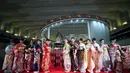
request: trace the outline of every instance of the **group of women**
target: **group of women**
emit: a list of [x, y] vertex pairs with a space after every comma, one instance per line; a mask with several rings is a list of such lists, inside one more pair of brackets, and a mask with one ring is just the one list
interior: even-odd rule
[[26, 45], [24, 44], [24, 40], [22, 39], [19, 41], [21, 42], [15, 45], [15, 41], [13, 40], [11, 40], [11, 44], [9, 45], [5, 48], [5, 52], [6, 52], [3, 64], [2, 71], [3, 69], [5, 73], [22, 73], [26, 71], [27, 72], [33, 71], [36, 72], [42, 71], [45, 72], [49, 72], [49, 68], [50, 66], [48, 65], [51, 65], [50, 58], [51, 47], [50, 47], [47, 39], [43, 46], [42, 48], [41, 44], [41, 40], [37, 40], [35, 44], [31, 45]]
[[104, 40], [102, 39], [100, 40], [101, 44], [101, 48], [97, 43], [95, 38], [94, 37], [92, 41], [94, 42], [91, 43], [90, 39], [86, 40], [86, 42], [85, 44], [82, 38], [80, 39], [79, 39], [78, 43], [74, 41], [76, 40], [73, 37], [71, 40], [71, 44], [70, 42], [69, 44], [67, 39], [64, 40], [65, 44], [63, 50], [63, 54], [64, 64], [65, 72], [70, 72], [70, 70], [73, 70], [75, 72], [80, 71], [82, 73], [86, 73], [87, 70], [88, 72], [93, 73], [94, 71], [96, 72], [100, 72], [103, 67], [105, 71], [110, 71], [110, 59], [108, 51], [108, 47], [109, 48], [107, 44], [104, 44]]
[[[69, 40], [65, 39], [64, 42], [63, 53], [62, 51], [64, 63], [64, 69], [66, 73], [71, 71], [75, 72], [79, 71], [82, 73], [86, 73], [86, 71], [90, 72], [91, 73], [95, 72], [99, 72], [103, 69], [105, 71], [111, 71], [111, 69], [115, 69], [115, 63], [117, 50], [121, 49], [120, 48], [120, 45], [116, 43], [115, 42], [117, 41], [113, 40], [111, 45], [107, 46], [109, 45], [105, 44], [103, 39], [100, 40], [100, 45], [97, 43], [95, 38], [92, 39], [92, 43], [90, 39], [86, 40], [84, 44], [84, 40], [82, 38], [78, 40], [78, 42], [73, 38], [71, 38], [71, 43]], [[51, 61], [51, 52], [50, 41], [48, 40], [45, 41], [42, 47], [41, 45], [41, 41], [39, 40], [32, 46], [28, 46], [23, 43], [23, 40], [20, 40], [20, 43], [19, 43], [15, 45], [13, 39], [11, 42], [11, 45], [8, 45], [5, 50], [6, 53], [3, 65], [3, 67], [2, 69], [6, 72], [4, 73], [9, 73], [13, 72], [20, 73], [20, 72], [27, 71], [28, 72], [33, 71], [37, 72], [42, 71], [46, 73], [50, 72], [51, 69], [49, 68], [52, 66]]]
[[80, 71], [82, 73], [86, 73], [87, 70], [90, 73], [94, 73], [94, 72], [98, 73], [103, 70], [105, 72], [116, 71], [118, 73], [122, 73], [122, 66], [123, 68], [122, 60], [122, 56], [124, 53], [121, 48], [119, 44], [116, 43], [116, 39], [112, 40], [112, 43], [109, 45], [105, 44], [104, 38], [99, 40], [100, 44], [98, 44], [95, 38], [92, 39], [92, 43], [90, 39], [87, 39], [85, 42], [82, 38], [78, 40], [78, 42], [73, 38], [72, 38], [70, 43], [66, 38], [64, 41], [65, 43], [63, 48], [63, 52], [64, 66], [65, 72], [69, 72], [71, 71], [75, 72]]

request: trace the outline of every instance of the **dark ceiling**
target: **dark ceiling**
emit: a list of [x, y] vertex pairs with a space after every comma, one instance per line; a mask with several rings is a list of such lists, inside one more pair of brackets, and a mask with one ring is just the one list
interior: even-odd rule
[[92, 15], [97, 15], [106, 18], [115, 19], [119, 19], [119, 12], [122, 11], [129, 11], [130, 7], [130, 0], [1, 0], [0, 3], [0, 14], [1, 26], [5, 25], [7, 30], [13, 33], [21, 34], [23, 36], [28, 36], [33, 37], [37, 36], [38, 38], [42, 37], [40, 35], [40, 29], [44, 26], [45, 22], [54, 18], [58, 18], [62, 16], [65, 16], [77, 14], [84, 14], [86, 13]]

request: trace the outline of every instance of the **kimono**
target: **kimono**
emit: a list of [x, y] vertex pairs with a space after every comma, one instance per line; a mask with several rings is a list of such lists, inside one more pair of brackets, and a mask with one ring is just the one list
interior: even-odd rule
[[71, 58], [72, 70], [75, 71], [78, 69], [78, 64], [77, 57], [76, 52], [77, 54], [77, 44], [76, 43], [72, 43], [71, 46], [70, 54]]
[[69, 44], [67, 43], [66, 43], [63, 48], [63, 56], [64, 64], [65, 72], [70, 72], [71, 68], [71, 63], [70, 52], [70, 48], [71, 48]]
[[109, 49], [109, 53], [111, 62], [111, 66], [113, 70], [115, 67], [115, 60], [116, 52], [118, 48], [118, 44], [111, 44]]
[[116, 64], [115, 69], [116, 73], [122, 73], [122, 65], [121, 54], [119, 50], [116, 50], [115, 57]]
[[102, 54], [103, 50], [100, 48], [99, 44], [95, 43], [93, 45], [96, 51], [95, 54], [95, 70], [96, 72], [100, 72], [100, 71], [102, 68]]
[[95, 49], [93, 45], [91, 44], [87, 44], [86, 47], [87, 50], [86, 51], [87, 57], [87, 61], [86, 62], [88, 66], [87, 65], [87, 70], [91, 73], [93, 73], [94, 67], [95, 69], [95, 65], [94, 58], [95, 54], [94, 54], [96, 50]]
[[103, 51], [103, 60], [102, 58], [103, 63], [104, 71], [108, 71], [108, 70], [110, 66], [110, 57], [108, 52], [108, 48], [107, 44], [103, 44], [102, 43], [101, 48]]
[[13, 68], [12, 68], [14, 72], [23, 72], [24, 70], [24, 51], [25, 45], [22, 43], [17, 44], [14, 48], [14, 57]]
[[10, 45], [8, 45], [5, 49], [5, 53], [6, 53], [3, 64], [2, 70], [5, 70], [5, 72], [12, 72], [12, 68], [13, 60], [13, 50], [14, 46]]
[[43, 52], [42, 65], [42, 70], [45, 72], [50, 71], [51, 63], [51, 48], [49, 44], [47, 43], [46, 42], [43, 46]]
[[78, 65], [80, 72], [86, 72], [87, 65], [86, 60], [87, 60], [86, 57], [86, 52], [85, 54], [86, 47], [84, 43], [80, 43], [82, 44], [79, 44], [78, 51], [77, 50], [78, 60]]
[[35, 44], [34, 47], [34, 69], [33, 67], [34, 71], [40, 71], [41, 65], [41, 52], [42, 54], [41, 50], [41, 46], [37, 44]]
[[127, 50], [124, 52], [125, 60], [124, 58], [123, 63], [124, 67], [123, 65], [124, 69], [130, 69], [130, 52], [129, 47], [125, 49]]
[[25, 51], [25, 67], [27, 72], [32, 71], [33, 67], [32, 69], [33, 64], [32, 60], [33, 62], [33, 54], [31, 48], [30, 50], [28, 49], [26, 50]]

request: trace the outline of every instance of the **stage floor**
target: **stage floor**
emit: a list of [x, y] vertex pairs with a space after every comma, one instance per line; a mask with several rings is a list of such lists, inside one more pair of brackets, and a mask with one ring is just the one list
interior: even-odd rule
[[[59, 66], [58, 67], [52, 68], [51, 67], [51, 72], [48, 73], [65, 73], [63, 67]], [[123, 71], [123, 73], [130, 73], [130, 71]], [[99, 72], [102, 73], [107, 73], [105, 72]], [[111, 73], [116, 73], [114, 72], [108, 72]], [[68, 72], [71, 73], [75, 73], [73, 72]], [[42, 73], [44, 72], [39, 72]], [[79, 73], [81, 72], [76, 72]], [[88, 73], [90, 72], [85, 72]], [[30, 71], [30, 73], [31, 73], [31, 72]], [[33, 73], [33, 72], [32, 71], [32, 73]]]
[[[65, 73], [63, 67], [57, 66], [59, 67], [51, 68], [51, 72], [48, 73]], [[130, 69], [129, 71], [127, 70], [122, 72], [125, 73], [130, 73]], [[28, 72], [29, 73], [35, 73], [33, 72]], [[99, 72], [102, 73], [107, 73], [105, 72]], [[111, 73], [116, 73], [114, 72], [108, 72]], [[5, 72], [0, 72], [0, 73], [4, 73]], [[41, 72], [39, 73], [43, 73], [45, 72]], [[74, 72], [70, 72], [68, 73], [72, 73]], [[28, 73], [26, 72], [24, 72], [24, 73]], [[79, 73], [81, 72], [76, 72]], [[88, 73], [90, 72], [85, 72]]]

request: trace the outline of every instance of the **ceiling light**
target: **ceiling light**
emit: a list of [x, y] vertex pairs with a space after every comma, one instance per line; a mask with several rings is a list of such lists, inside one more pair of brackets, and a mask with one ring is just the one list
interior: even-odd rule
[[23, 36], [26, 38], [27, 38], [27, 36]]
[[62, 24], [62, 22], [59, 23]]
[[8, 33], [9, 33], [9, 31], [5, 31]]
[[94, 24], [96, 24], [96, 21], [93, 21]]
[[52, 26], [53, 28], [53, 25]]
[[78, 22], [78, 19], [75, 21]]
[[122, 24], [127, 24], [129, 22], [125, 22]]
[[112, 28], [115, 30], [116, 28], [117, 27]]
[[73, 20], [69, 21], [72, 22], [73, 22]]
[[13, 34], [16, 36], [18, 36], [18, 34]]
[[84, 20], [81, 21], [84, 22]]
[[36, 38], [31, 38], [34, 39]]
[[99, 24], [100, 24], [100, 22], [96, 22]]

